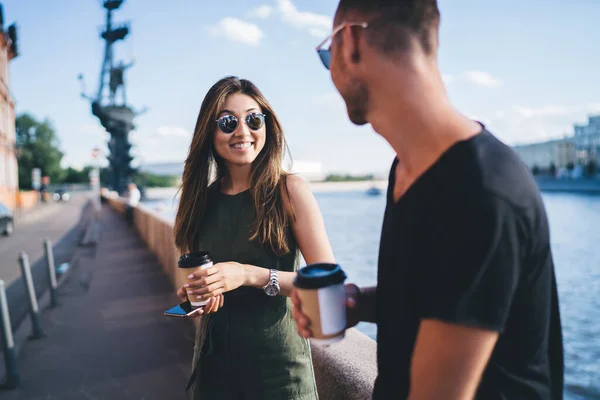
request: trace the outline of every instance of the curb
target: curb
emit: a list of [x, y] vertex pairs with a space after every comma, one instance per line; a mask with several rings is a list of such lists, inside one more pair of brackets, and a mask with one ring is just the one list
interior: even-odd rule
[[[30, 336], [33, 329], [31, 319], [27, 316], [13, 332], [13, 336], [14, 340], [16, 357], [18, 358], [20, 352], [27, 344], [30, 340]], [[82, 251], [78, 248], [72, 258], [70, 264], [69, 270], [57, 280], [57, 289], [68, 279], [74, 269], [75, 270], [78, 266], [80, 257], [79, 253]], [[46, 290], [38, 300], [38, 304], [40, 309], [40, 313], [43, 317], [44, 312], [53, 308], [50, 305], [50, 290]]]
[[[28, 314], [23, 320], [13, 331], [14, 347], [14, 357], [18, 359], [20, 353], [30, 340], [31, 333], [33, 328], [31, 320]], [[85, 247], [80, 242], [75, 248], [71, 259], [69, 269], [57, 279], [57, 290], [68, 280], [73, 272], [78, 268], [84, 253], [89, 252], [91, 246], [95, 247], [95, 242], [92, 246], [88, 243]], [[40, 315], [43, 317], [44, 312], [54, 309], [51, 306], [51, 292], [49, 286], [38, 299], [38, 304], [40, 311]], [[83, 218], [79, 223], [83, 222], [85, 226], [82, 237], [86, 235], [92, 225], [96, 225], [94, 229], [98, 230], [96, 217], [93, 212], [91, 215]], [[89, 203], [89, 201], [83, 207], [84, 210]], [[5, 372], [3, 367], [1, 370]]]

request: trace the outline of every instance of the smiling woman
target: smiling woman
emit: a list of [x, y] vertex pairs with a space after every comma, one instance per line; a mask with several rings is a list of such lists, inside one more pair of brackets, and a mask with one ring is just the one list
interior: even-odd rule
[[239, 93], [229, 95], [224, 105], [224, 109], [220, 112], [220, 116], [217, 120], [218, 131], [215, 137], [214, 143], [215, 151], [222, 157], [233, 164], [240, 165], [250, 165], [256, 158], [264, 146], [265, 142], [266, 130], [264, 125], [265, 119], [265, 115], [260, 112], [260, 107], [254, 99], [246, 95]]
[[190, 399], [224, 399], [257, 398], [311, 400], [317, 398], [310, 348], [307, 340], [300, 337], [293, 322], [289, 298], [298, 263], [299, 249], [307, 263], [335, 262], [319, 208], [307, 184], [298, 177], [287, 174], [282, 167], [283, 152], [287, 149], [282, 127], [272, 108], [256, 86], [247, 80], [227, 76], [212, 86], [202, 103], [184, 170], [181, 189], [181, 196], [174, 228], [175, 242], [180, 252], [208, 251], [214, 262], [213, 266], [190, 275], [186, 284], [177, 291], [182, 300], [207, 301], [206, 306], [197, 314], [203, 314], [197, 332], [192, 375], [188, 386]]

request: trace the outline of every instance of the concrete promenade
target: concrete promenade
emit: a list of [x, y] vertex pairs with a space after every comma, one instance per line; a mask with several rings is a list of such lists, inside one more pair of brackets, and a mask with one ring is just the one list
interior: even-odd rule
[[96, 249], [83, 247], [78, 250], [77, 260], [58, 291], [59, 307], [43, 311], [43, 325], [47, 337], [27, 343], [19, 353], [17, 360], [22, 382], [19, 389], [0, 392], [0, 398], [8, 400], [75, 399], [185, 399], [184, 390], [190, 368], [193, 346], [193, 325], [186, 321], [162, 316], [163, 310], [178, 302], [172, 287], [156, 259], [148, 250], [133, 229], [127, 226], [123, 218], [105, 205], [99, 216], [100, 234]]
[[28, 255], [32, 265], [43, 256], [43, 250], [42, 243], [44, 238], [50, 239], [54, 245], [58, 244], [62, 238], [76, 227], [80, 221], [83, 208], [88, 199], [88, 193], [76, 193], [67, 203], [40, 203], [30, 210], [23, 211], [15, 219], [15, 226], [14, 233], [9, 237], [0, 237], [0, 279], [4, 280], [7, 286], [20, 277], [20, 272], [17, 260], [19, 251], [25, 251]]
[[[0, 391], [0, 399], [13, 400], [70, 399], [185, 399], [184, 391], [190, 370], [193, 349], [194, 325], [187, 320], [164, 317], [163, 311], [178, 302], [174, 288], [178, 283], [174, 275], [177, 252], [173, 245], [172, 223], [142, 206], [134, 210], [135, 228], [125, 224], [122, 200], [110, 198], [95, 219], [88, 205], [82, 209], [79, 223], [65, 236], [77, 239], [70, 260], [72, 266], [63, 278], [58, 290], [58, 308], [47, 308], [47, 292], [41, 300], [43, 326], [46, 338], [28, 341], [26, 336], [32, 331], [27, 317], [15, 332], [18, 350], [18, 365], [21, 381], [18, 389]], [[376, 342], [354, 329], [350, 329], [345, 340], [330, 347], [311, 346], [320, 400], [362, 400], [370, 398], [376, 373]], [[77, 245], [95, 236], [94, 245]], [[4, 377], [3, 365], [0, 365], [0, 380]], [[19, 279], [11, 286], [22, 287]]]

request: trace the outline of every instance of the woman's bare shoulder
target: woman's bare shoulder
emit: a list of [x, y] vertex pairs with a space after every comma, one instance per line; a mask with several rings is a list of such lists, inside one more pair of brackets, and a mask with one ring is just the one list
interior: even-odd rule
[[307, 195], [312, 193], [310, 186], [307, 181], [300, 177], [296, 175], [288, 174], [290, 175], [285, 176], [287, 189], [290, 198], [293, 203], [299, 197]]

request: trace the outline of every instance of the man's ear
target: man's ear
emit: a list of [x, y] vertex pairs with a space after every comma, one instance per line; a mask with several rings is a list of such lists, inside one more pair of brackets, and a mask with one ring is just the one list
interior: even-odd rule
[[351, 26], [348, 26], [343, 29], [341, 33], [342, 37], [342, 46], [340, 46], [342, 51], [342, 56], [346, 64], [347, 65], [356, 64], [361, 60], [360, 41], [360, 34], [359, 30]]

